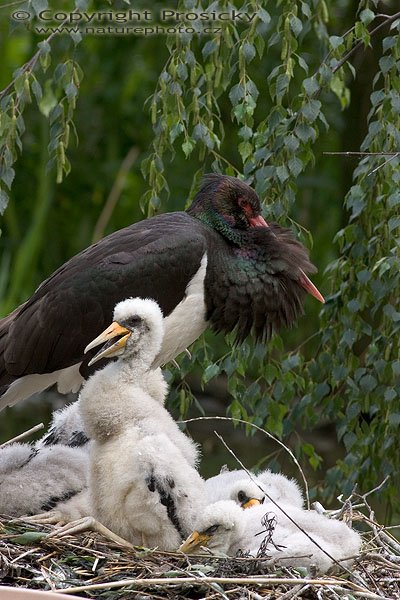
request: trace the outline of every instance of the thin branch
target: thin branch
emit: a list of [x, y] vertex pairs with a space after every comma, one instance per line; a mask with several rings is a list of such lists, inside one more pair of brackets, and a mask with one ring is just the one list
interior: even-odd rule
[[376, 172], [380, 169], [387, 165], [387, 164], [393, 160], [398, 156], [400, 156], [400, 152], [397, 153], [386, 160], [381, 164], [376, 167], [370, 172], [369, 172], [367, 176], [370, 176]]
[[39, 423], [39, 424], [9, 440], [0, 445], [0, 449], [8, 445], [19, 441], [23, 439], [44, 428], [44, 424], [43, 423]]
[[137, 147], [133, 146], [129, 151], [122, 162], [117, 174], [114, 182], [104, 206], [95, 226], [92, 241], [93, 243], [101, 239], [104, 235], [104, 231], [109, 221], [117, 203], [122, 192], [125, 181], [128, 173], [138, 156], [139, 152]]
[[[35, 67], [38, 59], [40, 55], [40, 50], [39, 50], [19, 69], [18, 76], [11, 80], [11, 81], [0, 93], [0, 100], [11, 90], [15, 83], [17, 78], [23, 73], [31, 73]], [[48, 41], [54, 34], [54, 33], [46, 40]]]
[[[347, 61], [358, 49], [364, 45], [364, 42], [361, 40], [350, 49], [333, 69], [333, 73], [339, 70]], [[368, 33], [371, 37], [379, 31], [388, 24], [400, 17], [400, 12], [398, 12], [393, 15], [389, 16], [385, 15], [387, 18], [377, 26]], [[383, 16], [382, 14], [378, 16]]]
[[0, 9], [9, 8], [14, 6], [19, 5], [25, 2], [27, 0], [16, 0], [16, 1], [8, 3], [9, 4], [5, 4], [1, 6], [0, 5]]
[[354, 595], [359, 596], [373, 600], [386, 600], [383, 596], [365, 591], [357, 585], [351, 582], [345, 582], [336, 578], [322, 579], [297, 578], [253, 577], [244, 578], [236, 577], [231, 578], [225, 577], [204, 577], [200, 578], [190, 577], [163, 577], [157, 578], [128, 579], [106, 583], [95, 584], [82, 586], [62, 588], [62, 594], [79, 593], [85, 591], [120, 588], [125, 586], [140, 587], [160, 586], [189, 584], [190, 585], [204, 585], [205, 583], [230, 584], [276, 585], [292, 585], [297, 586], [301, 584], [305, 585], [334, 586], [345, 590], [344, 584], [348, 586]]
[[[23, 73], [32, 73], [35, 67], [41, 53], [40, 48], [18, 71], [18, 75], [13, 79], [11, 81], [4, 89], [0, 91], [0, 100], [11, 90], [15, 83], [17, 78]], [[58, 35], [61, 31], [53, 31], [44, 41], [50, 43], [54, 37]], [[66, 18], [60, 25], [57, 29], [61, 29], [68, 21]]]
[[297, 459], [291, 450], [284, 443], [264, 429], [252, 423], [242, 419], [228, 417], [218, 416], [209, 417], [203, 416], [205, 417], [197, 417], [185, 420], [178, 421], [178, 423], [183, 423], [181, 424], [203, 420], [222, 420], [234, 422], [239, 422], [243, 424], [248, 425], [263, 433], [265, 435], [274, 441], [278, 444], [289, 454], [299, 470], [304, 484], [307, 506], [308, 510], [310, 508], [309, 491], [309, 487], [303, 471]]
[[400, 151], [394, 152], [365, 152], [349, 151], [345, 151], [343, 152], [323, 152], [324, 155], [331, 155], [354, 156], [396, 156], [400, 155]]
[[382, 481], [381, 483], [374, 488], [370, 490], [361, 496], [365, 504], [365, 499], [372, 494], [376, 492], [381, 490], [388, 481], [390, 478], [390, 476], [388, 474]]

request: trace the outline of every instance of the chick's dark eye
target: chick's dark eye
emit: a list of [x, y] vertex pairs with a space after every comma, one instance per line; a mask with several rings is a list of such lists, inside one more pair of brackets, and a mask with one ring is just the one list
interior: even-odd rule
[[247, 497], [244, 491], [243, 492], [242, 490], [238, 492], [238, 497], [237, 495], [238, 500], [241, 504], [247, 501]]
[[142, 319], [138, 316], [132, 316], [125, 321], [126, 325], [131, 326], [129, 327], [134, 327], [138, 325], [142, 322]]
[[218, 529], [219, 527], [219, 525], [217, 524], [208, 528], [205, 532], [205, 534], [210, 535], [214, 534]]

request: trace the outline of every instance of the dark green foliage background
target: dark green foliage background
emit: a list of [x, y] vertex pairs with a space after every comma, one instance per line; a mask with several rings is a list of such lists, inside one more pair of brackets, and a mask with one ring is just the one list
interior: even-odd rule
[[[380, 495], [389, 511], [395, 508], [399, 485], [400, 362], [399, 353], [399, 179], [399, 157], [392, 154], [349, 157], [325, 155], [326, 151], [398, 152], [400, 148], [400, 21], [393, 18], [396, 2], [299, 0], [200, 3], [188, 0], [169, 5], [188, 11], [201, 6], [209, 11], [233, 8], [258, 13], [252, 25], [221, 22], [221, 35], [95, 36], [57, 35], [47, 44], [27, 26], [9, 22], [13, 7], [0, 7], [0, 89], [7, 87], [0, 104], [0, 208], [3, 214], [0, 283], [1, 314], [6, 314], [30, 295], [36, 286], [61, 263], [99, 237], [157, 211], [181, 210], [193, 194], [201, 173], [214, 170], [247, 177], [265, 202], [265, 217], [295, 228], [320, 271], [313, 279], [328, 300], [323, 309], [311, 298], [306, 299], [306, 314], [295, 329], [283, 332], [266, 345], [247, 343], [236, 349], [230, 340], [207, 333], [193, 348], [193, 361], [184, 355], [168, 374], [174, 385], [170, 400], [185, 415], [192, 399], [189, 382], [199, 378], [204, 385], [218, 376], [230, 395], [229, 415], [251, 421], [290, 443], [302, 463], [321, 470], [321, 458], [299, 432], [334, 422], [344, 457], [324, 475], [322, 490], [327, 500], [340, 493], [349, 494], [357, 481], [364, 492], [391, 476]], [[73, 1], [31, 0], [17, 6], [34, 14], [48, 6], [57, 11], [75, 9]], [[76, 7], [108, 11], [110, 3], [76, 0]], [[137, 1], [134, 10], [151, 9], [155, 15], [166, 5]], [[40, 41], [40, 54], [33, 68], [18, 71], [35, 53]], [[109, 220], [99, 225], [99, 215], [115, 199]], [[128, 10], [129, 2], [113, 2], [113, 9]], [[120, 194], [108, 196], [116, 183], [121, 185]], [[350, 50], [360, 42], [357, 53]]]

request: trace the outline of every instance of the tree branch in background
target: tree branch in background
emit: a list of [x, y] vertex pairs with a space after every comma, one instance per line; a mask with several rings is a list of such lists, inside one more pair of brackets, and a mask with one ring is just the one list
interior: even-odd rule
[[[400, 12], [398, 12], [393, 15], [376, 15], [376, 17], [385, 17], [385, 20], [369, 32], [369, 34], [371, 37], [374, 35], [384, 27], [398, 18], [400, 18]], [[339, 62], [333, 69], [334, 73], [340, 69], [345, 63], [358, 49], [364, 45], [364, 42], [360, 40], [360, 41], [355, 44], [343, 57]]]
[[125, 181], [129, 171], [139, 155], [139, 151], [137, 147], [133, 146], [125, 157], [121, 165], [102, 211], [96, 223], [92, 238], [93, 243], [101, 239], [104, 235], [104, 231], [110, 219], [121, 194], [124, 186]]
[[336, 151], [334, 152], [323, 152], [324, 155], [332, 155], [353, 156], [391, 156], [395, 157], [399, 155], [400, 155], [400, 151], [398, 152], [370, 152], [348, 151]]
[[[32, 73], [35, 67], [41, 53], [40, 47], [35, 54], [19, 69], [16, 77], [12, 79], [10, 83], [2, 90], [0, 92], [0, 100], [11, 90], [19, 76], [24, 73]], [[57, 31], [53, 31], [46, 39], [39, 43], [45, 42], [50, 43], [54, 37], [55, 37], [61, 32]], [[68, 21], [66, 18], [60, 25], [57, 29], [61, 29]]]

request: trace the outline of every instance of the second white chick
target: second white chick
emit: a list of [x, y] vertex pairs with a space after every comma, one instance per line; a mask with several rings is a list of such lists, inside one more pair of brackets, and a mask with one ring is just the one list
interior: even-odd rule
[[265, 497], [265, 493], [277, 503], [281, 503], [288, 504], [302, 508], [304, 504], [303, 496], [300, 488], [298, 484], [294, 479], [290, 479], [282, 474], [277, 474], [267, 469], [259, 474], [251, 473], [251, 477], [244, 469], [240, 470], [225, 471], [214, 477], [207, 479], [205, 483], [207, 492], [208, 502], [211, 503], [221, 500], [232, 500], [240, 504], [242, 508], [246, 508], [268, 501], [268, 497]]

